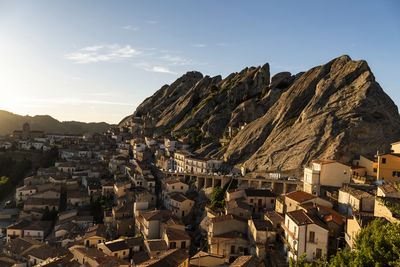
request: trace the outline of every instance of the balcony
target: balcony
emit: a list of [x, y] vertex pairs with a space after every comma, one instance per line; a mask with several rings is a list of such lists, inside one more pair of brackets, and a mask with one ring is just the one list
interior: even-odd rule
[[[293, 244], [290, 243], [289, 240], [285, 239], [287, 238], [282, 238], [284, 244], [289, 251], [295, 255], [298, 255], [298, 253]], [[296, 242], [298, 241], [293, 241]]]
[[295, 236], [295, 233], [291, 232], [289, 228], [287, 228], [287, 226], [283, 224], [282, 226], [281, 224], [281, 226], [285, 232], [286, 233], [294, 240], [295, 240], [299, 239]]

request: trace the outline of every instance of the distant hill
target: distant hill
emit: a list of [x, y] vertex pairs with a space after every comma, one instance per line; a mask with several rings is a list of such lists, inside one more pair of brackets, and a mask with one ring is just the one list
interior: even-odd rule
[[0, 135], [6, 135], [11, 134], [14, 130], [18, 130], [22, 129], [22, 125], [27, 121], [30, 125], [32, 130], [40, 130], [46, 133], [57, 133], [80, 134], [98, 132], [100, 133], [106, 131], [111, 125], [104, 122], [96, 123], [88, 123], [73, 121], [65, 121], [61, 122], [48, 115], [27, 116], [23, 116], [2, 110], [0, 110]]

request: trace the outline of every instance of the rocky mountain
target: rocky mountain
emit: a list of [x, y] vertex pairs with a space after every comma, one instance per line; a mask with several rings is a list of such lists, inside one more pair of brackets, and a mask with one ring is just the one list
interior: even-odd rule
[[110, 128], [109, 124], [103, 122], [99, 123], [87, 123], [72, 121], [65, 121], [61, 122], [47, 115], [29, 116], [23, 116], [11, 113], [6, 111], [0, 110], [0, 135], [6, 135], [11, 134], [14, 130], [18, 130], [22, 129], [22, 125], [27, 121], [30, 125], [32, 130], [39, 130], [43, 131], [47, 133], [59, 133], [80, 134], [98, 132], [103, 132]]
[[390, 143], [400, 138], [400, 118], [397, 107], [376, 81], [366, 61], [354, 61], [348, 56], [341, 56], [325, 64], [294, 75], [288, 72], [282, 72], [270, 77], [269, 65], [247, 68], [237, 73], [233, 73], [225, 78], [204, 76], [198, 72], [188, 72], [170, 85], [165, 85], [140, 105], [132, 115], [124, 119], [121, 124], [129, 123], [133, 117], [142, 117], [156, 135], [171, 134], [177, 137], [187, 137], [201, 155], [222, 158], [232, 164], [242, 164], [251, 171], [278, 170], [298, 170], [315, 158], [335, 159], [348, 162], [357, 154], [373, 156], [377, 150], [387, 149]]

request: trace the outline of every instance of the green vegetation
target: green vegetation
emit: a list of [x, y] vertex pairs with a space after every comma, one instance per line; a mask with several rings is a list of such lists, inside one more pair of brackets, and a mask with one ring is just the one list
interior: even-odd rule
[[237, 188], [237, 180], [233, 180], [233, 178], [229, 183], [225, 184], [223, 188], [222, 188], [218, 186], [214, 188], [212, 193], [211, 194], [211, 203], [210, 208], [215, 211], [218, 210], [225, 208], [225, 201], [224, 197], [227, 190]]
[[46, 167], [54, 166], [55, 161], [58, 159], [58, 150], [55, 148], [45, 152], [31, 151], [26, 151], [22, 152], [18, 151], [8, 151], [0, 153], [0, 200], [4, 198], [12, 192], [16, 186], [20, 184], [23, 178], [25, 178], [29, 173], [31, 171], [41, 167]]
[[353, 250], [346, 249], [338, 251], [336, 255], [332, 256], [329, 261], [325, 260], [321, 260], [316, 263], [306, 263], [303, 256], [296, 262], [291, 262], [291, 266], [301, 267], [304, 266], [317, 266], [342, 267], [349, 266], [353, 267], [360, 266], [380, 266], [378, 267], [400, 266], [400, 224], [396, 223], [389, 223], [381, 219], [376, 219], [360, 231], [355, 241], [355, 249]]
[[215, 187], [211, 195], [211, 203], [210, 207], [212, 210], [216, 210], [223, 209], [225, 206], [224, 193], [226, 192], [220, 187]]
[[49, 167], [54, 166], [54, 165], [58, 158], [59, 153], [58, 148], [54, 147], [55, 148], [51, 148], [51, 150], [47, 151], [42, 153], [42, 156], [39, 161], [39, 166], [44, 168], [48, 168]]
[[10, 157], [6, 156], [0, 156], [0, 199], [4, 198], [12, 192], [14, 187], [19, 183], [19, 181], [23, 179], [27, 172], [31, 169], [32, 163], [31, 161], [25, 158], [21, 160], [17, 161]]
[[393, 214], [394, 215], [400, 216], [400, 202], [391, 200], [392, 199], [387, 199], [379, 197], [377, 197], [377, 201], [378, 201], [388, 208]]
[[7, 184], [9, 182], [9, 178], [5, 176], [1, 176], [0, 179], [0, 186]]
[[113, 197], [111, 196], [112, 197], [101, 196], [95, 200], [91, 201], [90, 208], [91, 214], [95, 223], [103, 223], [104, 215], [104, 211], [110, 211], [113, 204]]

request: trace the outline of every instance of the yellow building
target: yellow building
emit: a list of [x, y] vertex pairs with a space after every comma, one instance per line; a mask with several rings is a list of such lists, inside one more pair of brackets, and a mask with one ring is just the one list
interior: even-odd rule
[[391, 153], [386, 153], [378, 154], [376, 157], [376, 162], [374, 165], [374, 171], [376, 168], [377, 176], [377, 180], [383, 180], [393, 182], [400, 182], [400, 141], [391, 144]]
[[348, 245], [350, 249], [354, 249], [355, 243], [355, 242], [357, 235], [361, 230], [361, 228], [365, 227], [376, 217], [368, 215], [357, 214], [352, 216], [347, 219], [345, 235], [345, 240]]
[[394, 182], [400, 181], [400, 154], [392, 154], [388, 153], [386, 154], [381, 154], [377, 155], [377, 179], [379, 180], [383, 180], [387, 181]]
[[363, 170], [357, 171], [357, 168], [354, 168], [353, 172], [353, 176], [363, 176], [363, 175], [367, 176], [371, 176], [376, 177], [377, 167], [377, 165], [375, 161], [371, 158], [371, 159], [367, 157], [360, 155], [360, 156], [353, 160], [353, 162], [352, 162], [354, 167], [359, 167], [365, 169]]

